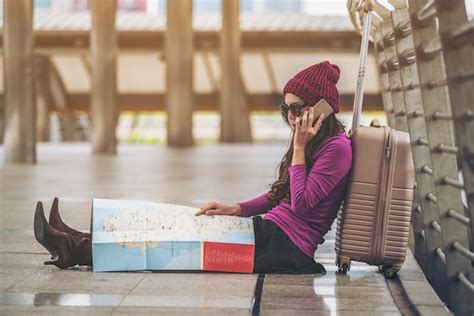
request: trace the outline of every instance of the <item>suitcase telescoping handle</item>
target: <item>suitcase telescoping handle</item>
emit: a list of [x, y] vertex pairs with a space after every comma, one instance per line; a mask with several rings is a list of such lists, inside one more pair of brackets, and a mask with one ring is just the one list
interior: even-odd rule
[[364, 89], [364, 82], [369, 39], [371, 23], [372, 16], [372, 12], [375, 8], [375, 4], [373, 0], [365, 0], [363, 4], [361, 5], [359, 10], [366, 12], [365, 16], [364, 21], [360, 52], [359, 67], [358, 76], [353, 108], [352, 129], [352, 134], [359, 125], [360, 118], [362, 110], [363, 95]]

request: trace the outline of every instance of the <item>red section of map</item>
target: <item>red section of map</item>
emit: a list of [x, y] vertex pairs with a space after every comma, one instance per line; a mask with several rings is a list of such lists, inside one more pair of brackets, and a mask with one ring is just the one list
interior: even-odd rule
[[252, 273], [254, 264], [254, 252], [255, 246], [246, 244], [221, 243], [217, 242], [204, 242], [203, 261], [203, 270], [216, 271], [235, 272]]

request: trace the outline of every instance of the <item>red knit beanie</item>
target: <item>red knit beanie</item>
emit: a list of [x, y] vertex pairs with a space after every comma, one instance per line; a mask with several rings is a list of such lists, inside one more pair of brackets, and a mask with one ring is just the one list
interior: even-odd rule
[[288, 81], [283, 90], [283, 94], [292, 93], [301, 98], [309, 104], [313, 105], [323, 98], [333, 107], [335, 114], [340, 111], [339, 95], [336, 87], [340, 74], [340, 70], [338, 66], [327, 61], [323, 61], [323, 62], [313, 65], [301, 71]]

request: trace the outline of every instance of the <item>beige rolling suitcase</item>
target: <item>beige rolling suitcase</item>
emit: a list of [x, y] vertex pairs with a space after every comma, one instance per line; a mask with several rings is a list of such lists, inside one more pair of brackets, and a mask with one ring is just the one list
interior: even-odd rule
[[408, 133], [385, 127], [373, 121], [370, 127], [359, 126], [362, 105], [363, 87], [371, 15], [370, 11], [365, 17], [361, 49], [359, 75], [355, 97], [352, 129], [350, 135], [353, 153], [353, 161], [345, 198], [337, 217], [337, 226], [335, 248], [337, 256], [336, 264], [343, 273], [350, 270], [351, 260], [361, 261], [373, 265], [378, 265], [387, 278], [399, 271], [404, 261], [408, 244], [415, 177], [415, 173], [409, 137]]
[[415, 174], [408, 134], [386, 127], [367, 127], [361, 126], [354, 131], [351, 136], [353, 152], [353, 162], [345, 199], [337, 217], [337, 226], [335, 248], [337, 255], [336, 264], [344, 272], [350, 269], [351, 260], [361, 261], [373, 265], [379, 265], [386, 276], [390, 277], [399, 270], [405, 258], [409, 235]]

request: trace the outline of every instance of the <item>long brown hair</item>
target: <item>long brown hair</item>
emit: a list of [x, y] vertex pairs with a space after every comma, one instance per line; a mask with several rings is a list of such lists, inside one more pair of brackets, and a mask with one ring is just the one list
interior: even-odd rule
[[[312, 140], [308, 142], [305, 148], [305, 163], [307, 172], [311, 169], [313, 163], [312, 158], [313, 154], [317, 151], [326, 140], [336, 135], [341, 128], [345, 131], [345, 125], [333, 114], [324, 119], [320, 129]], [[288, 169], [292, 162], [293, 150], [293, 141], [295, 133], [295, 130], [293, 130], [290, 143], [288, 150], [277, 167], [275, 168], [279, 170], [278, 179], [272, 184], [269, 196], [269, 200], [278, 203], [283, 199], [289, 203], [290, 199], [289, 176]], [[290, 124], [286, 116], [282, 116], [289, 127]]]

